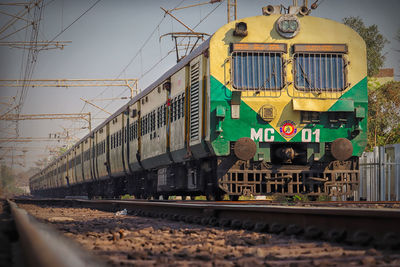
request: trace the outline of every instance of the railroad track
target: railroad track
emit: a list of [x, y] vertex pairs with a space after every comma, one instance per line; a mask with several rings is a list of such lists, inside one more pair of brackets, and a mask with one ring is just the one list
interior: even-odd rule
[[333, 242], [344, 242], [357, 245], [370, 245], [382, 248], [390, 248], [395, 249], [400, 247], [400, 210], [396, 208], [383, 208], [327, 207], [327, 205], [346, 205], [350, 204], [363, 206], [367, 204], [374, 205], [398, 205], [398, 202], [377, 202], [373, 203], [359, 202], [343, 203], [345, 202], [324, 202], [311, 204], [301, 203], [307, 207], [299, 206], [283, 206], [262, 201], [226, 202], [180, 201], [152, 201], [100, 200], [54, 199], [15, 199], [17, 203], [89, 208], [115, 212], [126, 209], [129, 214], [200, 224], [273, 233], [285, 233], [289, 235], [297, 235], [312, 239], [321, 239]]
[[13, 218], [18, 235], [19, 243], [23, 259], [22, 266], [34, 266], [49, 267], [58, 266], [62, 267], [91, 266], [103, 266], [103, 264], [90, 255], [85, 253], [69, 240], [64, 237], [43, 223], [40, 223], [28, 214], [25, 210], [21, 209], [12, 201], [7, 201], [11, 211], [12, 218]]

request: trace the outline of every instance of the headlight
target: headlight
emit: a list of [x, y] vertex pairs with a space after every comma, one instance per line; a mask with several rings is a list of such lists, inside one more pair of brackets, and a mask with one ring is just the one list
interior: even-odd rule
[[291, 15], [285, 14], [280, 17], [276, 22], [276, 28], [279, 34], [284, 37], [287, 38], [291, 38], [295, 36], [299, 31], [300, 27], [299, 28], [300, 24], [298, 19], [295, 15]]
[[293, 33], [297, 30], [298, 26], [297, 22], [294, 20], [282, 20], [279, 24], [279, 30], [286, 33]]
[[296, 31], [298, 26], [297, 22], [293, 20], [289, 21], [289, 27], [292, 32]]
[[284, 22], [283, 20], [280, 24], [280, 29], [285, 32], [287, 32], [289, 30], [290, 26], [289, 21], [284, 20]]

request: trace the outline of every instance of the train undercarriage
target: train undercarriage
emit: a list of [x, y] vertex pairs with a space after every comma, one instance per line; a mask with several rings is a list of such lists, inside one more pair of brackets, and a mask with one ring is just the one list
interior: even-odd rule
[[356, 158], [345, 161], [333, 161], [327, 164], [303, 165], [286, 165], [270, 164], [263, 162], [254, 162], [239, 160], [232, 157], [231, 160], [228, 157], [220, 161], [220, 170], [218, 174], [219, 186], [225, 193], [231, 196], [262, 196], [275, 194], [279, 194], [287, 196], [292, 196], [301, 194], [314, 197], [323, 196], [337, 197], [349, 199], [354, 197], [354, 192], [358, 190], [359, 181], [358, 160]]
[[161, 195], [164, 200], [173, 195], [187, 196], [193, 198], [199, 195], [204, 195], [210, 200], [221, 200], [224, 194], [228, 195], [230, 199], [236, 200], [241, 196], [262, 196], [279, 194], [284, 196], [305, 195], [312, 197], [326, 196], [351, 199], [358, 188], [359, 179], [358, 162], [356, 158], [352, 158], [346, 161], [333, 161], [327, 164], [299, 165], [272, 164], [261, 161], [246, 160], [240, 160], [233, 155], [226, 157], [216, 157], [173, 165], [154, 170], [137, 172], [133, 175], [102, 179], [49, 190], [42, 190], [38, 195], [53, 197], [63, 197], [73, 195], [87, 196], [91, 198], [99, 197], [108, 198], [116, 198], [128, 194], [138, 199], [159, 199]]

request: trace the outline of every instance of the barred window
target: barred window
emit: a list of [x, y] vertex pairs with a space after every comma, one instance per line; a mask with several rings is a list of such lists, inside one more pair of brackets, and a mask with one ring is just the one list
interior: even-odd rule
[[184, 113], [185, 101], [185, 95], [186, 94], [182, 93], [181, 98], [181, 102], [180, 111], [181, 117], [184, 117]]
[[132, 141], [134, 139], [133, 130], [133, 124], [135, 123], [131, 123], [129, 126], [129, 141]]
[[282, 53], [270, 52], [247, 52], [240, 51], [232, 53], [232, 80], [234, 89], [249, 90], [266, 90], [283, 89], [282, 60]]
[[148, 114], [147, 114], [144, 119], [145, 123], [144, 122], [145, 127], [144, 130], [144, 134], [145, 136], [148, 132], [149, 117]]
[[79, 156], [76, 156], [75, 160], [75, 164], [78, 164], [76, 165], [81, 164], [81, 154], [77, 155]]
[[171, 122], [174, 122], [176, 119], [176, 112], [177, 108], [176, 110], [177, 103], [176, 98], [172, 98], [174, 99], [171, 99], [171, 103], [170, 107], [171, 113]]
[[133, 131], [133, 137], [135, 140], [138, 136], [138, 121], [136, 121], [134, 122]]
[[153, 110], [151, 114], [152, 118], [152, 126], [151, 124], [152, 128], [152, 129], [150, 130], [155, 131], [156, 127], [155, 123], [156, 125], [156, 117], [155, 110]]
[[161, 109], [161, 107], [158, 107], [157, 110], [157, 128], [160, 128], [162, 126], [161, 123], [162, 122], [161, 119], [162, 114]]
[[177, 98], [177, 119], [179, 120], [181, 117], [181, 111], [182, 101], [181, 96], [180, 94]]
[[144, 117], [142, 118], [140, 118], [140, 136], [143, 136], [144, 132]]
[[146, 114], [144, 120], [145, 121], [144, 126], [145, 124], [144, 129], [144, 134], [145, 136], [148, 132], [149, 126], [149, 118], [148, 114]]
[[162, 110], [163, 108], [163, 112], [162, 121], [164, 123], [162, 123], [164, 127], [166, 125], [167, 115], [167, 106], [168, 105], [164, 104]]
[[152, 123], [153, 123], [152, 119], [152, 115], [151, 111], [148, 115], [148, 121], [149, 119], [148, 124], [148, 132], [150, 132], [152, 128]]
[[345, 89], [345, 67], [343, 54], [322, 53], [300, 53], [294, 55], [295, 69], [295, 85], [298, 90], [311, 91], [317, 90], [320, 91], [340, 91]]

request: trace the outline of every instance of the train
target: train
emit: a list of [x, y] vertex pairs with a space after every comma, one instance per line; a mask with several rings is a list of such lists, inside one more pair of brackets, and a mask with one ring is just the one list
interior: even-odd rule
[[364, 40], [350, 27], [332, 20], [311, 16], [306, 6], [290, 6], [287, 11], [272, 5], [262, 8], [262, 15], [239, 19], [222, 26], [210, 37], [63, 154], [30, 179], [30, 189], [33, 195], [48, 197], [83, 195], [90, 197], [117, 197], [127, 194], [140, 198], [166, 199], [174, 194], [193, 198], [200, 195], [206, 196], [208, 200], [219, 200], [226, 195], [233, 201], [241, 196], [302, 195], [312, 198], [326, 197], [353, 198], [357, 192], [359, 184], [359, 158], [367, 143], [367, 114], [368, 110], [366, 46]]

